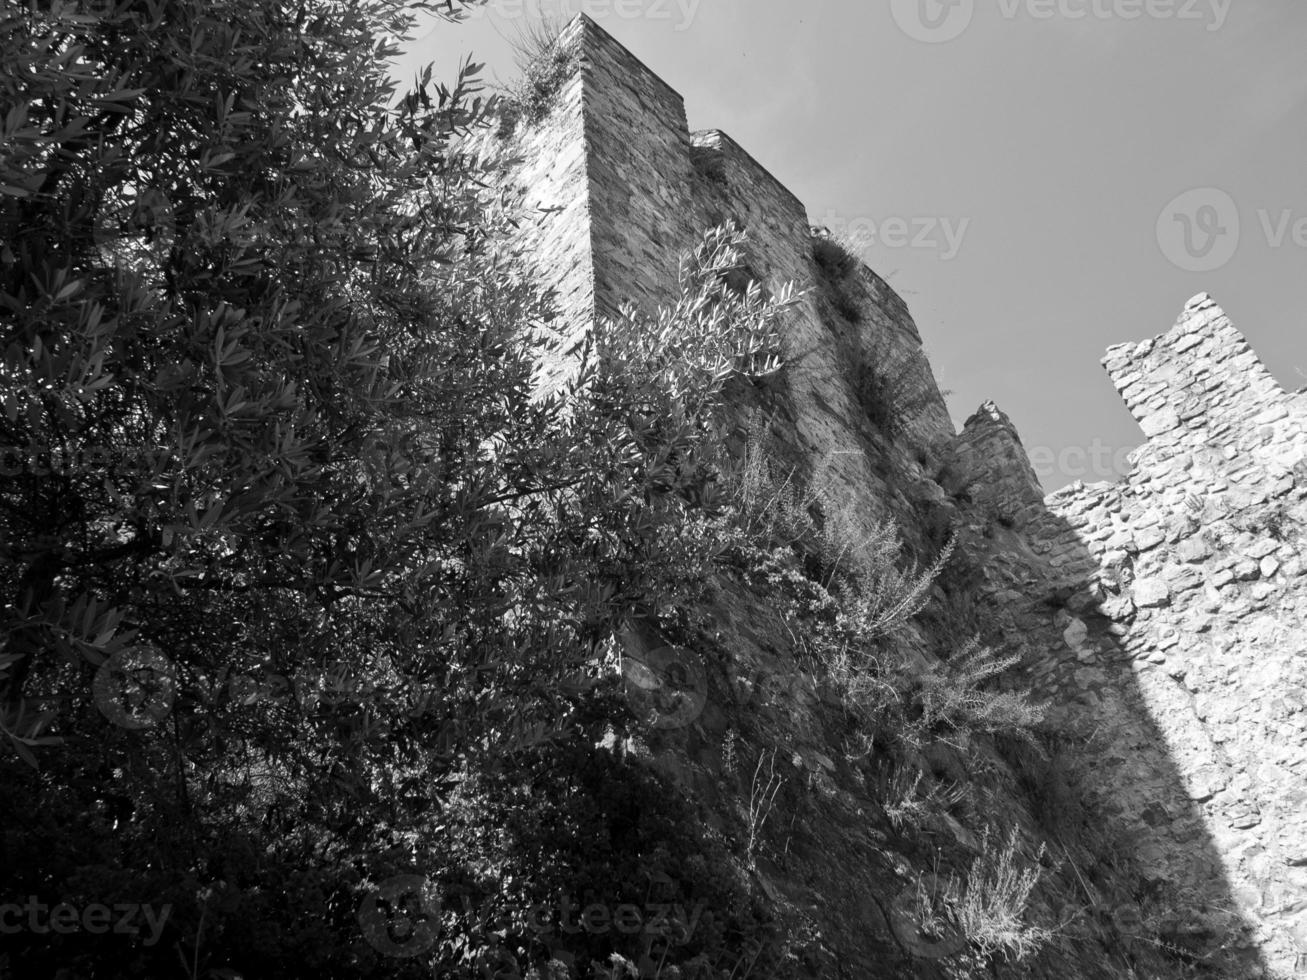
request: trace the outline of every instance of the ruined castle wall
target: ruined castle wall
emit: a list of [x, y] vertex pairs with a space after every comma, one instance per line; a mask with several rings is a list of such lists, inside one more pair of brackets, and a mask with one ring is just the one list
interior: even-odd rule
[[1002, 522], [1022, 526], [1038, 517], [1043, 509], [1043, 495], [1038, 478], [1010, 419], [992, 402], [987, 402], [966, 421], [954, 444], [951, 472], [965, 475], [964, 480], [955, 476], [950, 489], [979, 499], [981, 507]]
[[[881, 501], [889, 494], [873, 456], [887, 447], [875, 445], [855, 391], [859, 371], [869, 359], [886, 356], [901, 363], [921, 348], [921, 338], [905, 304], [881, 278], [860, 263], [852, 285], [863, 313], [858, 323], [845, 323], [821, 302], [822, 285], [813, 261], [813, 237], [806, 208], [786, 186], [727, 134], [710, 129], [692, 135], [698, 179], [694, 183], [695, 209], [704, 228], [732, 219], [748, 231], [748, 256], [754, 272], [772, 292], [792, 283], [801, 293], [787, 322], [787, 401], [777, 421], [777, 432], [810, 467], [810, 476], [832, 488], [835, 497], [868, 502], [864, 515], [886, 513]], [[939, 445], [951, 440], [955, 432], [937, 383], [924, 359], [916, 366], [927, 398], [919, 414], [909, 425], [910, 441], [919, 446]]]
[[[1113, 348], [1103, 363], [1148, 437], [1128, 478], [1117, 484], [1075, 485], [1047, 498], [1045, 511], [1024, 529], [1028, 552], [993, 553], [989, 563], [995, 591], [1004, 588], [1011, 629], [1032, 645], [1031, 680], [1051, 702], [1054, 726], [1086, 739], [1073, 764], [1083, 791], [1134, 833], [1133, 853], [1148, 876], [1170, 895], [1170, 936], [1177, 942], [1206, 930], [1264, 955], [1273, 967], [1291, 975], [1307, 953], [1307, 730], [1307, 426], [1300, 399], [1283, 392], [1221, 310], [1205, 295], [1192, 300], [1174, 329], [1152, 340]], [[1028, 501], [1020, 465], [986, 469], [978, 461], [1012, 438], [991, 426], [974, 464], [1015, 510]], [[1227, 881], [1235, 909], [1221, 910], [1209, 899], [1213, 881]], [[1195, 841], [1211, 841], [1211, 855], [1199, 856]]]
[[[514, 159], [503, 180], [525, 206], [514, 244], [540, 284], [556, 285], [559, 311], [556, 346], [542, 370], [552, 387], [569, 374], [579, 344], [597, 316], [612, 315], [627, 301], [646, 314], [676, 298], [681, 257], [712, 226], [733, 220], [747, 231], [749, 268], [771, 291], [791, 282], [803, 293], [785, 319], [787, 369], [780, 393], [742, 399], [738, 422], [754, 407], [775, 419], [775, 434], [789, 460], [803, 462], [806, 476], [829, 486], [866, 522], [888, 514], [885, 453], [907, 451], [878, 442], [854, 391], [860, 363], [890, 352], [896, 361], [920, 347], [920, 337], [902, 300], [871, 270], [859, 269], [856, 286], [865, 313], [858, 324], [843, 323], [822, 306], [812, 255], [812, 237], [805, 208], [796, 196], [730, 137], [718, 131], [690, 134], [681, 97], [598, 25], [582, 15], [569, 24], [560, 42], [576, 55], [577, 69], [544, 119], [519, 122], [501, 152]], [[928, 364], [917, 365], [927, 398], [908, 430], [919, 445], [939, 445], [953, 438], [953, 427]]]
[[708, 184], [716, 184], [717, 195], [699, 185], [696, 206], [706, 223], [733, 219], [749, 230], [751, 254], [764, 285], [774, 291], [787, 283], [802, 284], [809, 280], [810, 229], [806, 209], [797, 197], [727, 134], [717, 129], [693, 134], [693, 146], [706, 155], [699, 158], [712, 161], [706, 165]]
[[1288, 397], [1220, 309], [1206, 296], [1193, 300], [1174, 330], [1160, 338], [1111, 348], [1104, 362], [1114, 383], [1145, 435], [1156, 442], [1151, 448], [1181, 450], [1223, 449], [1237, 442], [1250, 426], [1260, 424], [1257, 417], [1281, 412]]
[[[681, 97], [584, 16], [570, 24], [562, 41], [577, 51], [578, 67], [543, 120], [520, 123], [500, 150], [512, 156], [503, 187], [523, 205], [514, 245], [539, 282], [557, 287], [559, 340], [544, 369], [559, 378], [594, 320], [629, 300], [647, 312], [675, 297], [680, 256], [708, 227], [733, 218], [748, 230], [750, 268], [773, 290], [790, 280], [805, 292], [786, 319], [786, 372], [765, 397], [741, 392], [777, 419], [777, 434], [812, 476], [820, 474], [864, 529], [891, 510], [901, 516], [922, 500], [971, 499], [964, 549], [983, 570], [991, 613], [1013, 645], [1025, 649], [1028, 680], [1051, 702], [1051, 722], [1077, 748], [1065, 761], [1080, 791], [1097, 806], [1170, 910], [1154, 933], [1179, 944], [1198, 934], [1262, 949], [1287, 974], [1307, 950], [1307, 839], [1299, 826], [1307, 807], [1307, 573], [1307, 397], [1282, 391], [1224, 315], [1206, 296], [1192, 302], [1174, 330], [1150, 341], [1113, 348], [1104, 364], [1147, 438], [1133, 472], [1118, 485], [1076, 486], [1045, 499], [1013, 425], [989, 403], [956, 436], [927, 365], [927, 400], [904, 445], [891, 444], [869, 422], [857, 388], [860, 373], [876, 358], [895, 361], [921, 348], [920, 336], [904, 302], [875, 273], [861, 267], [849, 285], [861, 313], [851, 318], [833, 304], [814, 261], [806, 211], [796, 197], [727, 135], [716, 131], [689, 134]], [[930, 478], [938, 461], [949, 463], [943, 488]], [[925, 468], [916, 457], [926, 448], [940, 457]]]
[[859, 355], [856, 327], [842, 328], [822, 312], [812, 261], [812, 238], [806, 209], [790, 191], [725, 133], [716, 130], [693, 135], [699, 174], [695, 187], [695, 210], [705, 228], [731, 219], [748, 232], [747, 261], [764, 286], [774, 292], [789, 284], [801, 291], [786, 318], [784, 396], [759, 407], [772, 418], [772, 432], [789, 462], [800, 464], [806, 477], [830, 489], [833, 496], [852, 505], [864, 521], [886, 516], [882, 493], [867, 453], [874, 451], [850, 383], [851, 369]]
[[583, 16], [572, 24], [582, 32], [580, 54], [585, 96], [585, 148], [589, 171], [588, 190], [597, 310], [600, 315], [615, 315], [623, 302], [631, 302], [648, 314], [675, 295], [680, 255], [696, 242], [697, 231], [691, 218], [691, 167], [689, 131], [682, 98], [599, 26]]

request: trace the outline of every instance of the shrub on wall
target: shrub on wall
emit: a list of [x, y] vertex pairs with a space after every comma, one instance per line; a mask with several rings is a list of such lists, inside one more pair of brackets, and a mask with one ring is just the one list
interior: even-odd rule
[[913, 420], [935, 403], [936, 396], [931, 369], [924, 350], [918, 346], [904, 350], [882, 331], [857, 364], [854, 380], [855, 394], [871, 422], [893, 441], [899, 439]]
[[965, 880], [951, 879], [943, 897], [943, 903], [960, 927], [963, 934], [982, 956], [988, 958], [1000, 955], [1011, 961], [1020, 961], [1033, 955], [1052, 938], [1053, 932], [1026, 920], [1031, 896], [1042, 875], [1039, 863], [1045, 853], [1042, 844], [1031, 863], [1025, 862], [1020, 855], [1018, 833], [1014, 827], [1004, 844], [995, 844], [988, 829], [982, 841], [981, 854], [975, 858]]
[[547, 116], [555, 105], [561, 89], [577, 68], [576, 53], [562, 42], [563, 24], [546, 18], [522, 28], [513, 42], [514, 59], [520, 77], [508, 85], [505, 96], [509, 116], [535, 123]]
[[861, 322], [863, 314], [859, 293], [858, 271], [862, 264], [854, 246], [822, 229], [817, 229], [814, 233], [812, 247], [814, 260], [824, 287], [824, 292], [837, 312], [852, 324]]

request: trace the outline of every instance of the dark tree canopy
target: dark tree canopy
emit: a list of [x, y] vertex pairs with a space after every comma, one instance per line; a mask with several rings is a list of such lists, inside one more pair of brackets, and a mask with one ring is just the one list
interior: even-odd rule
[[[562, 879], [583, 887], [615, 821], [633, 835], [630, 854], [606, 854], [610, 885], [676, 866], [660, 848], [679, 818], [649, 773], [614, 775], [623, 764], [595, 744], [631, 720], [600, 664], [623, 623], [660, 612], [701, 550], [688, 502], [711, 499], [710, 412], [726, 378], [766, 349], [776, 304], [720, 288], [737, 240], [725, 233], [706, 244], [684, 305], [645, 329], [643, 345], [616, 327], [599, 339], [572, 389], [553, 399], [532, 398], [529, 326], [546, 314], [537, 292], [504, 272], [476, 161], [460, 147], [497, 109], [468, 63], [444, 86], [428, 71], [402, 96], [388, 79], [387, 64], [421, 6], [385, 0], [103, 0], [7, 5], [0, 21], [0, 682], [0, 903], [143, 904], [163, 916], [157, 935], [24, 932], [4, 936], [11, 966], [69, 976], [465, 976], [501, 942], [487, 928], [451, 928], [418, 959], [394, 958], [360, 932], [359, 909], [379, 883], [413, 872], [518, 913]], [[668, 369], [664, 334], [680, 323], [714, 339], [699, 372]], [[426, 11], [456, 22], [463, 4], [440, 1]]]

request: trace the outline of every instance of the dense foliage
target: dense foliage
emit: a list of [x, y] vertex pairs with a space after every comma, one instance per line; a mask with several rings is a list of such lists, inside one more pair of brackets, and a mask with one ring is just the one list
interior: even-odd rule
[[[0, 750], [0, 967], [63, 977], [178, 976], [734, 977], [773, 975], [786, 943], [742, 875], [742, 853], [698, 824], [694, 807], [633, 746], [642, 721], [617, 668], [623, 636], [649, 622], [690, 638], [696, 593], [710, 570], [768, 590], [804, 636], [800, 646], [869, 720], [911, 742], [938, 730], [1020, 728], [1036, 716], [978, 686], [1006, 665], [970, 645], [957, 673], [913, 684], [890, 636], [923, 609], [954, 544], [905, 569], [892, 522], [854, 541], [831, 501], [799, 491], [752, 446], [737, 465], [720, 459], [727, 387], [777, 373], [787, 292], [770, 296], [748, 277], [738, 230], [717, 228], [683, 262], [680, 296], [669, 308], [598, 323], [559, 393], [542, 398], [533, 383], [551, 310], [501, 255], [502, 220], [482, 195], [489, 176], [468, 139], [501, 115], [469, 62], [444, 86], [428, 70], [403, 94], [390, 82], [387, 64], [422, 12], [454, 23], [466, 5], [375, 0], [104, 0], [96, 4], [30, 2], [0, 20]], [[581, 908], [601, 908], [590, 929], [570, 928]]]
[[[729, 375], [767, 371], [780, 302], [725, 287], [739, 237], [720, 231], [686, 267], [686, 299], [660, 323], [701, 341], [702, 358], [660, 366], [620, 328], [602, 332], [565, 393], [535, 400], [527, 328], [545, 316], [535, 294], [502, 273], [491, 217], [479, 206], [477, 165], [460, 141], [496, 111], [467, 63], [450, 86], [423, 79], [398, 100], [386, 68], [415, 11], [393, 0], [107, 1], [96, 6], [35, 2], [7, 8], [0, 33], [0, 329], [4, 330], [0, 426], [0, 725], [4, 729], [0, 903], [47, 910], [4, 936], [10, 965], [69, 976], [477, 975], [516, 941], [522, 969], [558, 953], [520, 922], [531, 903], [599, 887], [608, 901], [709, 901], [716, 917], [676, 953], [707, 965], [749, 904], [711, 868], [721, 855], [657, 857], [668, 841], [688, 838], [656, 777], [596, 746], [632, 722], [605, 656], [622, 624], [675, 599], [685, 510], [707, 493], [714, 402]], [[407, 933], [395, 882], [413, 873], [446, 895], [476, 894], [477, 910], [429, 906]], [[133, 905], [135, 930], [40, 927], [63, 902], [75, 910]], [[579, 939], [575, 954], [650, 956], [648, 933]], [[366, 914], [380, 903], [402, 922], [371, 935]], [[503, 929], [472, 928], [485, 909], [509, 910]], [[428, 12], [456, 21], [461, 4], [439, 2]]]

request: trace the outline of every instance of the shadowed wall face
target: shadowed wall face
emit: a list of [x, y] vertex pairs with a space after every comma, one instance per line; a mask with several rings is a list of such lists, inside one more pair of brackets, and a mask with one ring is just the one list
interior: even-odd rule
[[[1028, 522], [1021, 551], [994, 549], [988, 563], [995, 590], [1025, 576], [1024, 595], [1004, 592], [1012, 628], [1048, 651], [1030, 669], [1031, 680], [1053, 701], [1055, 723], [1087, 740], [1068, 763], [1084, 794], [1112, 815], [1156, 893], [1156, 906], [1172, 943], [1206, 952], [1226, 941], [1286, 975], [1295, 975], [1307, 948], [1307, 688], [1307, 416], [1300, 398], [1283, 392], [1221, 309], [1205, 294], [1191, 300], [1173, 330], [1155, 339], [1113, 348], [1103, 363], [1147, 435], [1133, 470], [1121, 484], [1074, 485], [1047, 498], [1045, 517]], [[1009, 454], [1015, 433], [986, 419], [967, 423], [965, 456], [1013, 512], [1026, 505], [1028, 480], [1016, 466], [994, 475], [995, 461]]]

